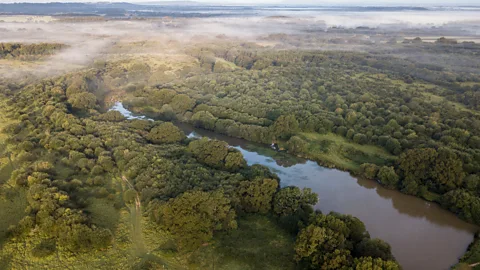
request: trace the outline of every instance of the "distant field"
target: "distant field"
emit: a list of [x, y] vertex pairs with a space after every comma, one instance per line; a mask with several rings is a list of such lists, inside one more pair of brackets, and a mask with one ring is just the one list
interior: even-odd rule
[[15, 16], [0, 16], [0, 22], [19, 22], [23, 23], [28, 22], [50, 22], [58, 20], [56, 19], [51, 16], [35, 16], [21, 15], [17, 15]]
[[[454, 39], [458, 41], [459, 42], [471, 42], [480, 43], [480, 37], [470, 36], [420, 36], [423, 42], [434, 42], [439, 39], [439, 38], [444, 37], [448, 39]], [[413, 39], [417, 37], [415, 37], [405, 37], [405, 39]]]

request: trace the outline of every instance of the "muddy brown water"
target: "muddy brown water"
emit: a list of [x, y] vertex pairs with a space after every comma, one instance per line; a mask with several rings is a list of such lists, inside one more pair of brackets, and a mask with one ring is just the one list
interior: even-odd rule
[[219, 139], [225, 141], [242, 152], [249, 165], [256, 164], [261, 164], [270, 168], [280, 177], [282, 186], [294, 186], [311, 188], [319, 197], [319, 203], [314, 207], [327, 214], [332, 211], [355, 216], [365, 223], [367, 229], [372, 237], [383, 239], [391, 245], [393, 254], [403, 268], [407, 270], [426, 269], [438, 270], [447, 269], [454, 265], [463, 254], [472, 240], [477, 227], [461, 220], [451, 213], [441, 208], [437, 205], [396, 191], [385, 189], [375, 181], [355, 178], [348, 173], [342, 171], [323, 167], [312, 161], [302, 159], [283, 153], [279, 153], [268, 147], [202, 130], [195, 129], [187, 125], [178, 125], [190, 137], [206, 137]]

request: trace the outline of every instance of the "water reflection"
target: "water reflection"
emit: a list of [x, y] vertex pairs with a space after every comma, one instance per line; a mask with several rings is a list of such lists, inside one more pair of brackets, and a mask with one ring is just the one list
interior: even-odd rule
[[462, 255], [472, 240], [476, 227], [459, 219], [452, 214], [436, 205], [412, 196], [405, 195], [397, 191], [385, 189], [375, 181], [351, 177], [349, 173], [323, 167], [314, 162], [299, 158], [283, 153], [279, 153], [265, 146], [255, 144], [203, 130], [196, 130], [190, 126], [180, 125], [186, 134], [193, 134], [197, 137], [208, 137], [226, 141], [232, 146], [241, 151], [249, 165], [260, 164], [267, 166], [280, 177], [282, 186], [288, 186], [292, 185], [310, 188], [319, 195], [319, 203], [315, 207], [325, 213], [333, 211], [346, 214], [350, 214], [359, 218], [364, 222], [372, 237], [378, 237], [390, 243], [393, 253], [404, 269], [447, 269], [457, 262], [458, 258]]
[[[476, 227], [461, 220], [448, 211], [441, 209], [438, 205], [429, 203], [418, 198], [406, 195], [396, 191], [385, 189], [374, 181], [354, 178], [349, 173], [322, 167], [314, 162], [296, 157], [283, 153], [279, 153], [268, 147], [225, 136], [204, 130], [198, 130], [188, 125], [177, 124], [190, 137], [208, 137], [225, 141], [242, 152], [249, 165], [260, 164], [267, 166], [280, 177], [282, 186], [294, 185], [302, 188], [309, 187], [319, 195], [319, 202], [315, 207], [325, 213], [333, 211], [358, 217], [364, 222], [372, 237], [376, 237], [386, 240], [392, 247], [392, 252], [404, 269], [447, 269], [458, 261], [472, 240]], [[130, 113], [130, 117], [137, 118]]]

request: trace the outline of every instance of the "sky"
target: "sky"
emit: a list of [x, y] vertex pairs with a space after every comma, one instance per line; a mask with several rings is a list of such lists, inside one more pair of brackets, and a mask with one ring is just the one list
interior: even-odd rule
[[[236, 4], [252, 3], [259, 4], [305, 4], [328, 5], [418, 5], [450, 5], [454, 6], [463, 5], [467, 5], [480, 6], [480, 0], [402, 0], [330, 0], [197, 0], [194, 2], [211, 3]], [[119, 2], [142, 3], [169, 1], [171, 2], [171, 0], [0, 0], [0, 3], [23, 2], [43, 3], [48, 2]]]

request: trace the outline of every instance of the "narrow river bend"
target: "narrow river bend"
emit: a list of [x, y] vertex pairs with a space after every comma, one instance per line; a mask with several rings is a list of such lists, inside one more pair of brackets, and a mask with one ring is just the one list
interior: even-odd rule
[[[374, 181], [355, 178], [346, 172], [322, 167], [312, 161], [302, 159], [283, 153], [276, 152], [268, 147], [202, 130], [195, 129], [190, 126], [179, 124], [178, 126], [190, 137], [207, 137], [222, 140], [241, 151], [249, 165], [256, 164], [261, 164], [270, 168], [280, 177], [282, 186], [294, 186], [310, 188], [319, 195], [319, 203], [314, 207], [325, 213], [332, 211], [355, 216], [363, 221], [371, 236], [383, 239], [391, 245], [393, 254], [405, 270], [426, 269], [438, 270], [447, 269], [457, 262], [473, 239], [477, 227], [461, 220], [454, 215], [436, 205], [402, 193], [384, 188]], [[112, 109], [119, 111], [128, 118], [146, 118], [142, 116], [135, 116], [123, 107], [121, 103], [117, 103]]]

